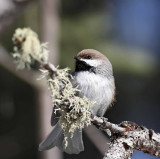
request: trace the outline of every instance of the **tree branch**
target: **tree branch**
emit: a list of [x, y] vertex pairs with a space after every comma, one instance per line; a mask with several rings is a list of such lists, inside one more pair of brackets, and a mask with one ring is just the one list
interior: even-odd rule
[[138, 125], [132, 122], [125, 121], [120, 124], [119, 125], [108, 122], [105, 118], [100, 118], [96, 116], [92, 116], [92, 123], [96, 125], [101, 129], [105, 131], [108, 129], [111, 131], [111, 138], [112, 140], [110, 144], [109, 148], [104, 157], [104, 159], [129, 159], [134, 151], [135, 150], [139, 150], [152, 155], [160, 157], [160, 135], [159, 133], [155, 133], [154, 131]]

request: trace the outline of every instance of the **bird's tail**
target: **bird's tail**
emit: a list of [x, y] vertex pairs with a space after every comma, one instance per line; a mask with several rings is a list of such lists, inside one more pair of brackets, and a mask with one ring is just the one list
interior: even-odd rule
[[74, 134], [72, 138], [70, 138], [70, 134], [68, 132], [68, 144], [66, 148], [65, 146], [64, 137], [62, 129], [59, 125], [58, 122], [57, 124], [47, 137], [40, 143], [39, 148], [40, 151], [51, 149], [52, 147], [56, 146], [61, 150], [69, 154], [77, 154], [84, 150], [83, 142], [82, 137], [82, 130], [78, 129], [74, 132]]

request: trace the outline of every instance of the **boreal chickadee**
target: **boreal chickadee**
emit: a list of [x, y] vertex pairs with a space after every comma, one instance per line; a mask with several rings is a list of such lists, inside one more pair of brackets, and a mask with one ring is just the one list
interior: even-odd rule
[[[93, 49], [85, 49], [78, 53], [78, 55], [74, 57], [76, 61], [75, 64], [75, 70], [73, 73], [73, 77], [74, 77], [72, 82], [74, 87], [78, 86], [79, 92], [78, 91], [78, 96], [82, 97], [86, 97], [92, 101], [96, 102], [95, 103], [92, 108], [91, 111], [94, 115], [101, 116], [103, 116], [107, 109], [111, 104], [114, 100], [115, 94], [115, 86], [113, 74], [112, 66], [109, 60], [102, 54], [98, 51]], [[82, 151], [84, 150], [83, 142], [82, 137], [82, 130], [76, 130], [72, 138], [68, 138], [68, 145], [65, 149], [64, 140], [64, 136], [62, 130], [63, 129], [59, 126], [58, 122], [51, 132], [47, 137], [47, 138], [43, 140], [39, 146], [39, 150], [47, 150], [55, 146], [56, 146], [61, 150], [67, 153], [72, 154], [77, 154]], [[52, 115], [51, 122], [53, 126], [57, 121], [55, 122], [57, 116], [55, 116], [53, 112]]]

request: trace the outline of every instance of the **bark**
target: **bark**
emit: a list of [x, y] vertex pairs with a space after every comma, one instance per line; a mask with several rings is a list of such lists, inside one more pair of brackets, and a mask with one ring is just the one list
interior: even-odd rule
[[111, 138], [112, 140], [110, 144], [109, 148], [105, 154], [104, 159], [129, 159], [134, 151], [135, 150], [139, 150], [144, 152], [155, 156], [160, 157], [160, 135], [159, 133], [155, 133], [154, 131], [138, 125], [132, 122], [127, 121], [120, 124], [119, 125], [108, 122], [105, 118], [99, 118], [95, 116], [92, 116], [92, 122], [96, 125], [101, 129], [105, 131], [108, 129], [111, 131]]
[[[111, 142], [107, 152], [106, 151], [104, 158], [102, 159], [130, 159], [131, 156], [134, 150], [132, 147], [133, 147], [133, 139], [131, 138], [126, 138], [122, 137], [120, 138], [119, 138]], [[131, 146], [128, 146], [129, 145]]]

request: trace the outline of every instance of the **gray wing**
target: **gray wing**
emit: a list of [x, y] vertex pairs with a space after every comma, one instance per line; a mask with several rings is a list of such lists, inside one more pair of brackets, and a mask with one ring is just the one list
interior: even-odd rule
[[55, 113], [55, 106], [52, 110], [51, 121], [51, 126], [52, 126], [56, 125], [59, 120], [60, 114], [58, 111]]
[[46, 138], [40, 143], [39, 148], [40, 151], [47, 150], [48, 150], [54, 147], [55, 146], [56, 146], [61, 150], [69, 154], [77, 154], [84, 150], [84, 147], [82, 137], [82, 130], [79, 130], [77, 129], [74, 134], [72, 138], [70, 138], [70, 133], [68, 133], [68, 145], [66, 149], [65, 144], [64, 137], [62, 129], [59, 125], [58, 122], [57, 124]]
[[[76, 129], [72, 138], [70, 137], [70, 133], [68, 133], [68, 144], [67, 149], [66, 147], [65, 149], [63, 145], [63, 152], [64, 151], [69, 154], [78, 154], [82, 151], [84, 151], [84, 147], [82, 137], [82, 129]], [[63, 144], [64, 145], [64, 141]]]
[[60, 128], [59, 124], [57, 124], [50, 133], [39, 145], [39, 150], [41, 151], [50, 149], [55, 146], [61, 146], [63, 141], [63, 133], [61, 127]]

